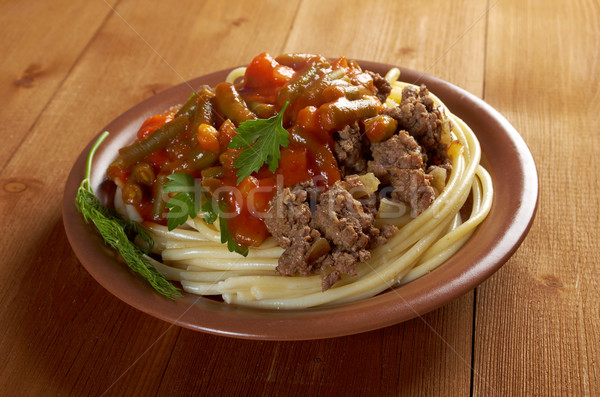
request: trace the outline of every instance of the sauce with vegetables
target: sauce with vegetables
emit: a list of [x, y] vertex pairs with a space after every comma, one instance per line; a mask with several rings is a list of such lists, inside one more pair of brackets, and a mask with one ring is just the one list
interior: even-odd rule
[[[373, 142], [384, 141], [396, 131], [396, 122], [392, 117], [380, 115], [382, 108], [372, 76], [354, 63], [342, 58], [332, 61], [318, 55], [288, 54], [274, 58], [264, 52], [255, 58], [248, 66], [241, 82], [218, 84], [215, 88], [205, 87], [192, 94], [182, 107], [148, 118], [139, 129], [135, 143], [120, 150], [118, 158], [108, 168], [108, 176], [121, 187], [124, 202], [133, 206], [144, 220], [166, 224], [166, 215], [164, 187], [169, 174], [184, 173], [196, 178], [229, 214], [227, 224], [236, 243], [247, 246], [258, 246], [269, 234], [263, 219], [277, 190], [278, 180], [286, 188], [311, 179], [317, 187], [329, 188], [342, 179], [342, 174], [334, 153], [334, 134], [347, 125], [361, 122], [369, 139]], [[248, 120], [267, 119], [278, 114], [289, 103], [283, 115], [283, 126], [289, 134], [289, 144], [278, 148], [280, 156], [276, 170], [272, 173], [267, 164], [238, 183], [238, 168], [236, 162], [243, 150], [252, 150], [252, 146], [245, 149], [228, 148], [240, 124]]]

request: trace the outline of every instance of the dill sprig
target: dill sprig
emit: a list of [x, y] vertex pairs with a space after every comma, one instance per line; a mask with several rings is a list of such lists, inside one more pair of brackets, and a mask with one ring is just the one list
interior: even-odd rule
[[90, 151], [87, 158], [85, 177], [79, 187], [76, 195], [75, 204], [78, 210], [82, 215], [86, 223], [92, 222], [96, 227], [107, 245], [117, 249], [131, 270], [137, 273], [147, 280], [156, 291], [171, 299], [181, 295], [180, 291], [152, 266], [145, 256], [146, 252], [131, 241], [127, 235], [137, 234], [152, 248], [153, 241], [147, 230], [140, 224], [122, 219], [115, 213], [104, 206], [93, 192], [90, 181], [91, 169], [93, 157], [97, 149], [110, 133], [105, 131], [97, 140]]

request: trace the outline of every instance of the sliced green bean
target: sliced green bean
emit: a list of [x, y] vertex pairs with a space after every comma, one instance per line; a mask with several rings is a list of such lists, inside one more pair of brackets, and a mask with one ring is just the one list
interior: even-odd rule
[[311, 82], [301, 94], [298, 98], [300, 102], [304, 105], [308, 104], [318, 106], [325, 102], [323, 92], [327, 87], [331, 86], [333, 81], [341, 79], [345, 76], [345, 71], [342, 69], [336, 69], [323, 75], [319, 78]]
[[319, 76], [319, 71], [324, 67], [328, 66], [328, 63], [326, 59], [322, 57], [318, 57], [310, 60], [303, 70], [293, 78], [283, 87], [279, 90], [277, 98], [277, 103], [280, 108], [287, 102], [293, 103], [293, 101], [299, 97]]
[[218, 84], [215, 88], [215, 99], [217, 108], [225, 117], [230, 119], [237, 125], [241, 124], [244, 121], [257, 119], [256, 115], [249, 109], [233, 85], [230, 83], [223, 82]]
[[276, 62], [282, 65], [287, 66], [295, 70], [298, 70], [305, 66], [307, 62], [311, 59], [315, 57], [315, 55], [309, 54], [301, 54], [289, 53], [287, 54], [282, 54], [275, 58]]
[[180, 116], [172, 120], [149, 135], [119, 150], [119, 155], [115, 161], [110, 166], [118, 166], [126, 168], [141, 160], [148, 155], [164, 147], [174, 138], [185, 130], [189, 121], [188, 117], [184, 116]]
[[154, 186], [153, 193], [153, 201], [152, 216], [153, 220], [158, 221], [162, 220], [165, 209], [166, 202], [163, 198], [164, 192], [164, 185], [168, 180], [165, 175], [160, 175], [157, 180]]
[[366, 97], [362, 99], [350, 101], [345, 98], [342, 98], [333, 102], [326, 103], [319, 108], [319, 113], [323, 127], [329, 131], [342, 129], [345, 125], [350, 124], [357, 120], [376, 116], [381, 103], [374, 97]]
[[198, 96], [198, 94], [194, 92], [188, 98], [186, 102], [179, 110], [175, 115], [175, 119], [176, 118], [180, 116], [185, 116], [189, 119], [191, 119], [195, 112], [196, 104]]
[[122, 193], [122, 197], [124, 202], [131, 205], [137, 206], [141, 201], [143, 197], [143, 192], [141, 188], [137, 183], [133, 182], [128, 182], [123, 186]]
[[225, 174], [225, 168], [221, 166], [216, 166], [212, 167], [206, 168], [201, 171], [201, 174], [203, 178], [222, 178]]
[[256, 114], [258, 118], [265, 119], [269, 118], [277, 114], [277, 110], [275, 106], [271, 104], [262, 103], [258, 102], [248, 102], [248, 106], [251, 111]]
[[215, 163], [218, 157], [215, 153], [205, 150], [202, 147], [198, 146], [189, 151], [180, 158], [165, 165], [160, 172], [160, 176], [164, 176], [176, 173], [186, 173], [190, 175], [209, 167]]
[[213, 125], [213, 111], [212, 100], [215, 96], [215, 94], [206, 88], [199, 92], [196, 104], [195, 111], [192, 123], [190, 129], [193, 133], [197, 133], [199, 125], [204, 124]]
[[134, 166], [132, 173], [133, 180], [147, 186], [153, 185], [155, 177], [155, 174], [152, 166], [145, 162], [140, 162]]

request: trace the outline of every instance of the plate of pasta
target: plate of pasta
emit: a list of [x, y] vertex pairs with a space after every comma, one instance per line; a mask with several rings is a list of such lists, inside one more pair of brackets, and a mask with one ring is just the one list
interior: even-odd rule
[[116, 118], [82, 152], [69, 175], [62, 204], [65, 229], [74, 251], [87, 271], [107, 290], [131, 306], [163, 320], [194, 330], [247, 339], [297, 340], [323, 338], [353, 334], [392, 325], [425, 314], [472, 290], [505, 263], [523, 241], [532, 223], [537, 206], [538, 184], [535, 163], [523, 139], [504, 117], [479, 98], [447, 82], [425, 74], [391, 65], [306, 54], [283, 54], [276, 57], [263, 53], [253, 58], [247, 66], [215, 72], [175, 86], [140, 103]]

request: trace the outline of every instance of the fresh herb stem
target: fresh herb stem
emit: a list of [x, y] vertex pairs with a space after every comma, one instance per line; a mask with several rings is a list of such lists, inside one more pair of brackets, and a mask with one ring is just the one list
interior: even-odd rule
[[150, 283], [156, 291], [171, 299], [181, 295], [180, 291], [152, 266], [145, 255], [145, 251], [138, 247], [129, 239], [128, 234], [136, 233], [152, 247], [153, 241], [145, 228], [140, 224], [122, 219], [103, 205], [93, 191], [91, 187], [91, 169], [94, 155], [96, 151], [109, 134], [108, 132], [103, 132], [94, 144], [88, 155], [86, 163], [85, 177], [79, 187], [76, 195], [75, 204], [78, 210], [82, 215], [86, 223], [92, 222], [96, 227], [107, 245], [117, 249], [131, 270], [139, 274]]

